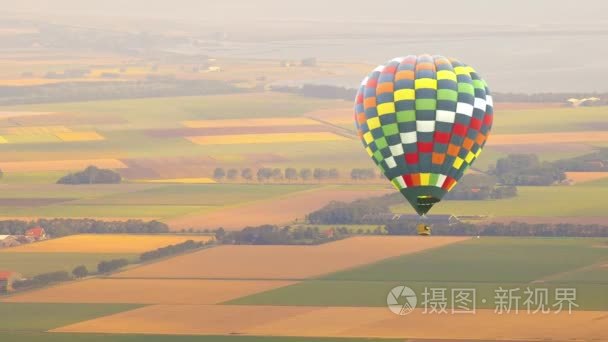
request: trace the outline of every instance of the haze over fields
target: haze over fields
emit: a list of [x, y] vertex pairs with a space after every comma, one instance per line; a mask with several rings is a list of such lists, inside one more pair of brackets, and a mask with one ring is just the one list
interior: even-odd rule
[[[608, 205], [608, 62], [608, 2], [601, 0], [418, 1], [286, 0], [98, 0], [0, 0], [0, 342], [166, 342], [199, 342], [540, 341], [608, 341]], [[463, 138], [451, 168], [467, 171], [424, 221], [432, 226], [432, 237], [417, 236], [418, 214], [395, 189], [408, 180], [399, 172], [391, 185], [369, 157], [390, 167], [381, 151], [369, 149], [404, 149], [408, 124], [415, 123], [418, 136], [418, 105], [433, 103], [433, 132], [439, 126], [438, 93], [427, 99], [428, 89], [405, 89], [415, 109], [401, 112], [398, 123], [354, 114], [354, 99], [361, 80], [378, 65], [398, 56], [428, 54], [450, 56], [475, 68], [461, 67], [440, 81], [455, 79], [457, 90], [446, 89], [457, 111], [473, 110], [468, 128], [492, 124], [491, 133]], [[384, 136], [366, 136], [360, 125], [377, 119]], [[359, 100], [372, 109], [386, 104], [374, 93]], [[397, 94], [395, 86], [379, 81], [374, 90]], [[435, 175], [422, 173], [416, 182], [435, 182]], [[425, 82], [438, 89], [439, 72]], [[461, 103], [460, 94], [473, 95], [474, 102]]]
[[[454, 56], [476, 66], [496, 91], [556, 92], [604, 91], [608, 67], [602, 59], [608, 52], [604, 43], [608, 30], [605, 1], [597, 0], [576, 2], [564, 0], [510, 1], [453, 1], [441, 0], [430, 3], [389, 0], [376, 2], [324, 1], [287, 2], [278, 0], [234, 1], [118, 1], [88, 2], [61, 0], [51, 2], [29, 0], [7, 3], [1, 8], [4, 13], [19, 13], [16, 18], [31, 18], [32, 14], [64, 24], [91, 27], [111, 31], [114, 27], [154, 33], [188, 33], [207, 41], [201, 46], [184, 45], [171, 47], [174, 51], [240, 58], [298, 59], [308, 55], [328, 60], [377, 64], [399, 55], [426, 53]], [[359, 79], [354, 76], [313, 80], [350, 86]], [[222, 40], [214, 40], [213, 33], [218, 33]]]

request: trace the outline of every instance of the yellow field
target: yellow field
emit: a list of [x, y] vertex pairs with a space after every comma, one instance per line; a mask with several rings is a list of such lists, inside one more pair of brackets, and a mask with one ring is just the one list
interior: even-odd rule
[[124, 163], [117, 159], [81, 159], [79, 160], [58, 160], [36, 161], [24, 161], [4, 162], [0, 162], [0, 169], [6, 172], [17, 172], [40, 171], [80, 170], [91, 165], [94, 165], [100, 168], [118, 169], [127, 167]]
[[5, 137], [1, 136], [0, 137], [0, 144], [4, 144], [8, 143], [7, 139]]
[[183, 121], [182, 124], [187, 127], [192, 128], [209, 128], [232, 127], [258, 127], [281, 126], [291, 126], [314, 125], [318, 125], [322, 124], [317, 121], [306, 118], [286, 118], [276, 117], [274, 118], [239, 119], [213, 120], [205, 120]]
[[173, 178], [171, 179], [156, 179], [138, 180], [138, 182], [149, 183], [171, 183], [192, 184], [211, 184], [216, 183], [216, 181], [210, 178]]
[[52, 126], [28, 126], [8, 127], [3, 129], [7, 134], [12, 135], [20, 135], [41, 134], [53, 134], [63, 132], [70, 132], [70, 129], [64, 126], [58, 125]]
[[38, 134], [28, 134], [6, 135], [2, 136], [6, 142], [5, 143], [13, 144], [36, 143], [43, 143], [60, 142], [60, 141], [55, 134], [47, 133], [42, 133]]
[[5, 249], [0, 249], [0, 253], [13, 253], [17, 252], [40, 253], [140, 253], [153, 250], [162, 247], [183, 242], [188, 240], [201, 241], [208, 241], [214, 238], [210, 236], [192, 235], [141, 235], [119, 234], [80, 234], [33, 243]]
[[104, 137], [98, 133], [94, 131], [84, 131], [80, 132], [61, 132], [55, 134], [61, 141], [69, 142], [86, 141], [95, 141], [104, 140]]
[[187, 137], [188, 140], [200, 145], [223, 144], [243, 144], [266, 143], [299, 142], [332, 141], [347, 140], [347, 138], [328, 132], [310, 132], [308, 133], [281, 133], [259, 134], [226, 135], [208, 136], [203, 136]]
[[54, 112], [43, 112], [23, 111], [0, 111], [0, 118], [10, 118], [17, 117], [30, 116], [49, 115], [58, 114]]
[[104, 333], [189, 334], [194, 335], [234, 335], [328, 337], [394, 338], [464, 340], [589, 340], [603, 341], [608, 340], [608, 331], [605, 327], [608, 312], [594, 311], [574, 311], [571, 315], [566, 312], [558, 314], [528, 314], [523, 312], [501, 315], [495, 314], [493, 310], [479, 310], [474, 314], [424, 314], [420, 308], [405, 316], [394, 315], [387, 308], [357, 307], [308, 307], [212, 305], [153, 305], [51, 330], [55, 332]]
[[145, 304], [216, 304], [252, 294], [290, 285], [295, 283], [288, 281], [259, 281], [237, 280], [194, 280], [160, 279], [91, 279], [83, 281], [67, 283], [61, 285], [11, 296], [2, 301], [6, 302], [53, 303], [122, 303]]
[[570, 180], [575, 183], [581, 183], [593, 181], [601, 179], [608, 178], [608, 172], [566, 172], [566, 177]]
[[119, 278], [170, 278], [245, 279], [304, 279], [378, 261], [383, 259], [422, 251], [465, 240], [469, 237], [435, 237], [431, 239], [414, 236], [368, 236], [364, 237], [356, 237], [316, 246], [272, 246], [224, 245], [146, 265], [113, 275]]

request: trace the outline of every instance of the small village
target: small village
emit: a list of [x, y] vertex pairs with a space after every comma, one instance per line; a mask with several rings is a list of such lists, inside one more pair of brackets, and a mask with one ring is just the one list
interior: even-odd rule
[[[42, 227], [34, 227], [27, 230], [24, 235], [0, 235], [0, 249], [14, 247], [39, 241], [46, 240], [48, 237], [45, 231]], [[15, 281], [23, 279], [22, 275], [12, 270], [5, 270], [0, 268], [0, 293], [6, 293], [12, 291], [12, 285]]]

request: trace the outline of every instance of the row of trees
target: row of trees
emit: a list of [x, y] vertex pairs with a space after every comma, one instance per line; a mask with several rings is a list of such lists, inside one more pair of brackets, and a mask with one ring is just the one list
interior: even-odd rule
[[340, 177], [339, 171], [335, 168], [326, 169], [322, 168], [314, 168], [316, 169], [304, 168], [299, 170], [294, 168], [287, 168], [283, 169], [279, 168], [261, 168], [254, 172], [252, 168], [247, 168], [239, 170], [235, 168], [223, 169], [225, 168], [217, 167], [213, 173], [213, 178], [219, 181], [226, 179], [229, 180], [236, 180], [240, 178], [249, 181], [256, 179], [260, 182], [266, 182], [271, 180], [276, 181], [280, 181], [284, 180], [293, 181], [300, 180], [305, 181], [309, 181], [312, 179], [319, 181], [329, 179], [336, 179]]
[[118, 234], [122, 233], [137, 234], [160, 234], [169, 232], [169, 227], [164, 223], [157, 221], [127, 220], [129, 221], [103, 221], [91, 219], [65, 219], [58, 218], [54, 219], [39, 219], [34, 221], [12, 220], [6, 220], [0, 221], [0, 235], [24, 235], [27, 229], [37, 226], [43, 227], [49, 236], [56, 237], [78, 234], [84, 234], [88, 233], [95, 234]]
[[[434, 235], [483, 236], [534, 236], [557, 237], [608, 237], [608, 225], [562, 224], [530, 224], [521, 222], [499, 223], [493, 222], [472, 224], [462, 222], [449, 225], [445, 225], [433, 224], [432, 231]], [[396, 221], [386, 223], [385, 229], [388, 235], [417, 235], [416, 227], [417, 222], [410, 222]]]
[[216, 239], [224, 244], [251, 245], [314, 245], [343, 238], [349, 234], [348, 228], [342, 227], [336, 228], [330, 231], [322, 231], [317, 227], [293, 227], [289, 226], [281, 227], [274, 225], [263, 225], [255, 227], [247, 227], [239, 231], [231, 231], [227, 232], [222, 229], [216, 230]]
[[95, 166], [91, 165], [82, 171], [71, 173], [61, 178], [57, 181], [57, 184], [69, 184], [73, 185], [80, 184], [117, 184], [122, 181], [122, 177], [116, 172], [112, 170], [106, 169], [101, 169]]
[[[315, 169], [307, 168], [298, 169], [290, 167], [285, 169], [277, 168], [260, 168], [256, 170], [249, 168], [240, 169], [234, 168], [230, 168], [226, 169], [221, 167], [216, 167], [213, 172], [213, 178], [219, 181], [225, 180], [234, 181], [240, 178], [249, 181], [256, 180], [260, 182], [275, 181], [295, 181], [299, 180], [304, 181], [308, 181], [312, 180], [321, 181], [331, 179], [340, 179], [340, 173], [337, 168], [313, 168]], [[351, 180], [368, 180], [377, 178], [379, 176], [373, 168], [353, 168], [350, 174]]]
[[141, 261], [147, 261], [160, 258], [182, 253], [187, 251], [201, 248], [206, 245], [214, 242], [208, 242], [188, 240], [184, 242], [177, 244], [159, 248], [155, 250], [143, 253], [139, 256]]
[[585, 155], [556, 161], [555, 165], [564, 171], [577, 172], [608, 172], [608, 148], [600, 148], [599, 150]]
[[[85, 265], [79, 265], [72, 270], [71, 274], [65, 271], [58, 271], [39, 274], [27, 279], [18, 280], [13, 285], [14, 289], [19, 290], [41, 287], [51, 285], [60, 282], [70, 281], [75, 278], [83, 278], [92, 274]], [[189, 240], [179, 244], [166, 246], [155, 250], [142, 253], [139, 258], [142, 262], [162, 257], [179, 254], [189, 250], [201, 248], [214, 242], [197, 242]], [[97, 274], [104, 274], [116, 271], [130, 264], [130, 260], [123, 258], [107, 260], [100, 261], [97, 265]]]

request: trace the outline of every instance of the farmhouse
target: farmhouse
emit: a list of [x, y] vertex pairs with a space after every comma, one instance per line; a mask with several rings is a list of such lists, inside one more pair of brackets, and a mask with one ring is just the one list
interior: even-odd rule
[[18, 280], [22, 278], [21, 275], [15, 272], [9, 271], [0, 271], [0, 293], [6, 293], [12, 291], [12, 285], [15, 280]]
[[45, 230], [41, 227], [35, 227], [27, 230], [25, 234], [26, 237], [33, 239], [36, 241], [42, 240], [46, 239], [46, 234]]

